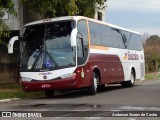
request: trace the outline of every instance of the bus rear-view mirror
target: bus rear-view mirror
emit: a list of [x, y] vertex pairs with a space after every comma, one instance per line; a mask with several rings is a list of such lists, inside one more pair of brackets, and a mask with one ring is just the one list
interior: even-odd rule
[[72, 48], [74, 46], [76, 46], [76, 40], [77, 32], [78, 32], [77, 28], [74, 28], [71, 33], [71, 44]]
[[15, 41], [19, 40], [19, 37], [17, 36], [15, 36], [11, 38], [8, 45], [8, 53], [11, 54], [13, 53], [13, 46], [15, 42]]

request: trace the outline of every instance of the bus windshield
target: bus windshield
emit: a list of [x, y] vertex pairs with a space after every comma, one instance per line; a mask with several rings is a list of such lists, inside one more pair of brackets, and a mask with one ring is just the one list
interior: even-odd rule
[[33, 70], [50, 69], [58, 69], [63, 68], [72, 67], [76, 65], [75, 58], [76, 51], [74, 47], [71, 46], [71, 42], [70, 37], [71, 32], [75, 26], [75, 21], [63, 21], [48, 23], [26, 26], [23, 31], [24, 34], [23, 34], [21, 46], [21, 69]]

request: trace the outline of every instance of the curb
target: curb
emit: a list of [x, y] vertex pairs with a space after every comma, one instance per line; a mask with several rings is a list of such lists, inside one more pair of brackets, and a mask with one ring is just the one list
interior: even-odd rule
[[0, 100], [0, 102], [9, 102], [15, 100], [19, 100], [21, 98], [13, 98], [9, 99], [4, 99]]

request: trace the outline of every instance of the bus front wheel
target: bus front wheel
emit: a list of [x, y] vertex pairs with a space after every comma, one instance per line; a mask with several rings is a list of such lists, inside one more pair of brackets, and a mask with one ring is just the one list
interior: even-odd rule
[[53, 98], [54, 96], [54, 92], [56, 91], [52, 90], [48, 90], [44, 91], [44, 92], [47, 98]]
[[95, 95], [97, 92], [97, 90], [99, 78], [98, 74], [97, 74], [94, 72], [92, 76], [92, 84], [90, 88], [89, 89], [89, 94], [91, 95]]

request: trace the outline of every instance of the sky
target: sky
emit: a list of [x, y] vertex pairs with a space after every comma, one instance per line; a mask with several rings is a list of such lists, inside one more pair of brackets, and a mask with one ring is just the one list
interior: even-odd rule
[[107, 5], [106, 18], [106, 22], [117, 25], [121, 27], [122, 27], [139, 32], [143, 35], [145, 33], [151, 35], [159, 35], [160, 37], [160, 0], [108, 0]]

